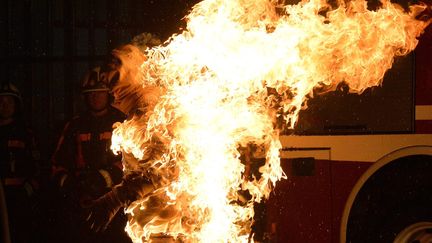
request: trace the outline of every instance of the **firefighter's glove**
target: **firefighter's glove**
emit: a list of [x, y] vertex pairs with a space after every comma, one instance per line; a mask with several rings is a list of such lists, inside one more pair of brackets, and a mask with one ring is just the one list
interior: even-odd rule
[[84, 203], [83, 207], [85, 207], [89, 209], [86, 216], [86, 220], [90, 228], [96, 232], [103, 231], [106, 229], [112, 219], [123, 205], [119, 199], [117, 193], [118, 192], [114, 189], [97, 199]]
[[88, 208], [88, 212], [86, 216], [86, 220], [90, 228], [97, 232], [105, 230], [113, 218], [121, 207], [126, 207], [132, 202], [149, 194], [154, 190], [153, 184], [146, 178], [140, 176], [128, 177], [120, 184], [112, 188], [112, 190], [96, 200], [92, 200], [83, 204], [82, 207]]
[[155, 186], [150, 179], [144, 176], [137, 174], [130, 174], [125, 177], [123, 181], [119, 186], [117, 191], [120, 199], [125, 205], [129, 205], [131, 202], [135, 201], [140, 198], [144, 198], [147, 195], [155, 190]]

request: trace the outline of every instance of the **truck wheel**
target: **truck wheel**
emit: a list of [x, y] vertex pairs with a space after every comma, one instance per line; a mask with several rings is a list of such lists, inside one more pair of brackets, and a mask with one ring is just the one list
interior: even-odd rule
[[359, 191], [356, 196], [349, 212], [346, 231], [346, 242], [354, 243], [375, 242], [414, 243], [431, 242], [432, 236], [432, 155], [409, 155], [411, 156], [401, 157], [386, 164], [380, 168], [368, 178]]

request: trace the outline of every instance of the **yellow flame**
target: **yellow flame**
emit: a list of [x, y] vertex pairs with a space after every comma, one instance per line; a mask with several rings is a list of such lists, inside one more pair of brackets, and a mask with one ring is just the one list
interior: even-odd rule
[[[280, 166], [279, 153], [281, 147], [275, 120], [281, 114], [289, 126], [293, 128], [299, 112], [305, 105], [307, 96], [317, 87], [333, 89], [341, 82], [346, 82], [352, 92], [362, 92], [368, 87], [380, 85], [386, 70], [391, 68], [395, 56], [405, 55], [415, 48], [418, 37], [429, 23], [416, 20], [415, 16], [426, 6], [414, 6], [408, 14], [399, 6], [382, 0], [382, 7], [374, 11], [368, 10], [365, 0], [356, 0], [333, 7], [324, 0], [303, 1], [296, 5], [279, 6], [276, 1], [262, 0], [205, 0], [194, 6], [187, 18], [187, 29], [180, 34], [174, 35], [163, 45], [147, 51], [148, 60], [142, 64], [139, 82], [144, 87], [160, 87], [163, 91], [158, 103], [147, 112], [119, 125], [113, 134], [113, 149], [125, 153], [125, 171], [142, 171], [153, 180], [158, 189], [149, 196], [135, 202], [126, 209], [130, 216], [127, 231], [135, 243], [147, 240], [153, 235], [166, 234], [186, 242], [248, 242], [253, 214], [253, 203], [268, 197], [272, 187], [279, 180], [285, 176]], [[261, 178], [246, 179], [245, 162], [241, 160], [241, 149], [252, 144], [264, 150], [266, 162], [260, 169]], [[241, 197], [240, 190], [247, 191], [250, 197]], [[142, 92], [144, 96], [148, 94], [144, 88]]]

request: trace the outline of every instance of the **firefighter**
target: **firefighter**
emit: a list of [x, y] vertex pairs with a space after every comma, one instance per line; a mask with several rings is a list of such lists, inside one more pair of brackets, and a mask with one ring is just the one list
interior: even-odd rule
[[[112, 190], [96, 200], [92, 200], [87, 206], [89, 210], [86, 219], [95, 231], [103, 231], [108, 227], [114, 215], [123, 207], [128, 207], [135, 201], [139, 199], [149, 199], [140, 201], [141, 207], [147, 210], [133, 210], [131, 221], [137, 223], [142, 226], [156, 218], [161, 222], [165, 220], [156, 216], [162, 213], [167, 220], [172, 215], [177, 215], [175, 206], [171, 207], [163, 202], [166, 200], [159, 189], [163, 182], [158, 181], [158, 174], [146, 166], [155, 166], [153, 162], [158, 160], [162, 155], [167, 153], [168, 149], [157, 135], [153, 134], [152, 140], [145, 144], [146, 152], [145, 157], [138, 160], [131, 154], [123, 152], [123, 165], [126, 171], [122, 183], [115, 186]], [[111, 62], [105, 68], [106, 83], [110, 84], [111, 90], [115, 99], [114, 105], [130, 116], [138, 117], [140, 121], [146, 122], [158, 102], [160, 97], [164, 92], [164, 88], [148, 85], [144, 88], [138, 80], [139, 69], [147, 57], [134, 45], [125, 45], [113, 50]], [[246, 167], [245, 178], [249, 180], [259, 176], [258, 168], [265, 162], [255, 158], [259, 149], [249, 144], [242, 155]], [[264, 203], [258, 203], [254, 205], [258, 213], [255, 218], [252, 226], [254, 240], [264, 239]], [[161, 173], [176, 176], [175, 165], [170, 173]], [[246, 201], [250, 199], [245, 191], [244, 195]]]
[[10, 233], [12, 242], [30, 242], [31, 237], [34, 237], [32, 230], [34, 229], [35, 220], [32, 216], [32, 209], [36, 190], [38, 186], [36, 178], [38, 171], [39, 154], [32, 131], [25, 125], [21, 115], [21, 96], [19, 91], [13, 84], [7, 83], [2, 83], [0, 89], [0, 176], [1, 182], [4, 186]]
[[[141, 83], [138, 81], [140, 65], [146, 60], [146, 57], [137, 45], [129, 44], [113, 49], [110, 61], [106, 64], [104, 70], [105, 82], [111, 87], [111, 91], [115, 99], [114, 104], [117, 107], [130, 117], [134, 117], [138, 116], [144, 119], [153, 109], [163, 91], [161, 88], [153, 86], [142, 87]], [[148, 156], [139, 161], [131, 154], [123, 153], [123, 164], [127, 172], [124, 176], [122, 182], [114, 187], [106, 194], [95, 200], [89, 201], [87, 206], [89, 210], [85, 218], [88, 222], [89, 226], [96, 232], [105, 230], [109, 225], [113, 217], [122, 207], [126, 207], [136, 200], [151, 195], [158, 187], [157, 177], [151, 174], [146, 174], [141, 170], [136, 171], [132, 168], [144, 167], [164, 152], [164, 146], [155, 137], [152, 144], [148, 145], [147, 150]], [[141, 220], [147, 218], [142, 215], [134, 215], [135, 218]], [[136, 94], [139, 89], [139, 95]]]
[[[161, 222], [178, 213], [176, 207], [163, 203], [166, 199], [160, 189], [164, 182], [158, 181], [157, 169], [154, 173], [148, 166], [155, 166], [153, 162], [158, 160], [162, 155], [166, 154], [168, 150], [157, 134], [153, 134], [149, 142], [145, 144], [146, 150], [144, 157], [138, 160], [131, 154], [123, 152], [123, 164], [126, 172], [121, 183], [112, 188], [112, 190], [96, 200], [92, 200], [87, 206], [89, 210], [86, 219], [91, 227], [96, 231], [103, 231], [109, 226], [110, 222], [119, 209], [130, 206], [139, 199], [147, 199], [139, 201], [140, 208], [145, 208], [145, 210], [134, 209], [130, 215], [132, 222], [142, 226], [155, 219]], [[164, 88], [148, 85], [144, 88], [139, 80], [139, 69], [147, 57], [134, 45], [125, 45], [113, 50], [111, 62], [105, 68], [106, 83], [110, 85], [115, 100], [114, 104], [125, 113], [137, 118], [145, 123], [164, 92]], [[253, 146], [249, 146], [243, 154], [243, 158], [246, 168], [245, 179], [259, 178], [259, 167], [266, 162], [255, 157], [261, 150]], [[265, 215], [265, 205], [263, 201], [253, 206], [257, 212], [252, 225], [253, 235], [249, 236], [258, 241], [264, 239]], [[171, 173], [161, 173], [171, 175], [175, 178], [177, 168], [173, 165]], [[249, 200], [247, 193], [244, 192], [245, 200]], [[162, 217], [157, 217], [158, 214], [165, 215]]]
[[[123, 113], [111, 106], [109, 88], [101, 81], [100, 68], [98, 67], [89, 71], [83, 80], [81, 89], [87, 109], [84, 113], [78, 115], [66, 124], [55, 151], [52, 157], [52, 179], [59, 197], [59, 219], [64, 224], [59, 231], [63, 241], [76, 242], [102, 242], [113, 241], [124, 242], [128, 239], [123, 229], [125, 225], [125, 218], [119, 213], [117, 223], [111, 230], [102, 234], [91, 234], [81, 222], [82, 205], [88, 200], [97, 198], [104, 194], [121, 181], [122, 173], [121, 155], [115, 155], [110, 149], [113, 124], [117, 122], [121, 122], [126, 118]], [[76, 224], [75, 228], [68, 232], [70, 224]]]

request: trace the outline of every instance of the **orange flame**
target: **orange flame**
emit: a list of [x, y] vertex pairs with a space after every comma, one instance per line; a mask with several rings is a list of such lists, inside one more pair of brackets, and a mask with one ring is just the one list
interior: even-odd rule
[[[113, 134], [113, 149], [125, 154], [125, 171], [140, 171], [151, 178], [158, 188], [154, 193], [131, 204], [126, 211], [131, 215], [126, 229], [135, 243], [149, 239], [152, 235], [166, 234], [186, 242], [248, 242], [254, 203], [268, 197], [272, 187], [280, 179], [286, 177], [280, 167], [279, 152], [281, 147], [278, 130], [275, 124], [276, 117], [282, 115], [289, 126], [294, 127], [299, 111], [306, 106], [306, 97], [317, 87], [333, 90], [340, 82], [345, 82], [352, 92], [361, 92], [369, 87], [380, 85], [386, 70], [391, 68], [395, 56], [405, 55], [414, 49], [417, 44], [417, 39], [429, 22], [419, 21], [414, 17], [427, 6], [415, 5], [408, 14], [399, 6], [382, 0], [382, 7], [374, 11], [368, 10], [365, 0], [356, 0], [333, 7], [324, 0], [303, 1], [296, 5], [279, 6], [276, 1], [262, 0], [205, 0], [194, 6], [188, 17], [187, 29], [180, 34], [174, 35], [163, 45], [147, 50], [148, 59], [142, 64], [138, 84], [143, 87], [141, 96], [152, 95], [154, 89], [161, 91], [161, 96], [145, 113], [119, 125]], [[241, 160], [240, 147], [246, 147], [253, 144], [265, 151], [266, 163], [260, 169], [261, 177], [248, 180], [245, 175], [245, 164]], [[247, 200], [239, 195], [240, 190], [248, 191], [251, 199]]]

